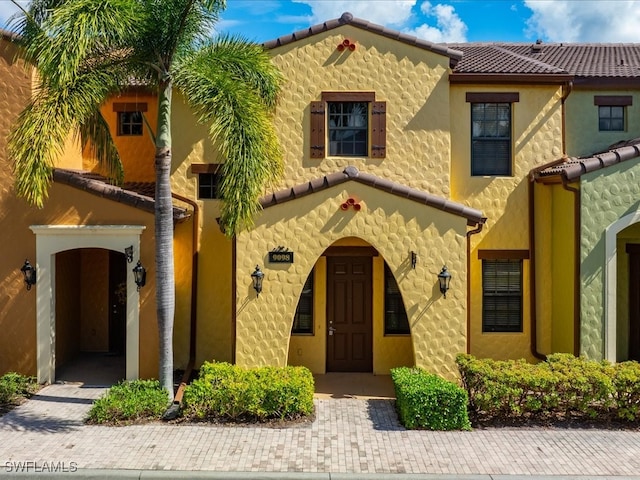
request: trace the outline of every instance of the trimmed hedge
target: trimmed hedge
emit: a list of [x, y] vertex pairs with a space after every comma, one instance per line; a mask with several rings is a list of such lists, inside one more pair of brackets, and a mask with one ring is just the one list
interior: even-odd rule
[[247, 369], [226, 363], [206, 362], [200, 369], [199, 377], [185, 388], [183, 400], [183, 414], [188, 418], [212, 420], [216, 419], [231, 420], [265, 421], [271, 419], [291, 419], [312, 414], [313, 410], [314, 381], [311, 373], [306, 367], [263, 367], [252, 369]]
[[462, 378], [462, 383], [468, 394], [470, 410], [475, 414], [486, 417], [516, 417], [533, 414], [543, 416], [571, 415], [592, 418], [609, 415], [621, 419], [633, 421], [640, 419], [640, 365], [636, 362], [624, 362], [613, 365], [606, 361], [598, 362], [575, 357], [569, 354], [550, 354], [546, 361], [538, 364], [530, 364], [523, 360], [509, 361], [498, 361], [487, 359], [477, 359], [470, 355], [462, 354], [455, 358]]
[[169, 405], [169, 396], [157, 380], [134, 380], [132, 381], [123, 381], [113, 386], [100, 398], [95, 400], [89, 412], [88, 423], [109, 424], [131, 423], [137, 421], [159, 420]]
[[467, 407], [468, 400], [467, 393], [460, 387], [435, 375], [429, 373], [419, 368], [400, 367], [391, 370], [391, 377], [394, 384], [396, 395], [396, 406], [401, 423], [408, 429], [414, 429], [421, 428], [433, 430], [470, 430], [471, 426], [468, 416]]

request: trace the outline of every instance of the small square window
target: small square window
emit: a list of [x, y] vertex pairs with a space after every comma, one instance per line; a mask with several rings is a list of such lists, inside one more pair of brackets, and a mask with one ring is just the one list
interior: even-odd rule
[[138, 111], [122, 111], [118, 113], [118, 136], [139, 136], [143, 134], [143, 123], [142, 112]]
[[598, 106], [599, 122], [599, 131], [624, 131], [625, 127], [625, 106]]
[[220, 180], [218, 173], [198, 173], [198, 199], [219, 199], [218, 185]]
[[313, 334], [314, 321], [313, 316], [314, 279], [314, 270], [312, 270], [307, 279], [303, 287], [295, 314], [292, 329], [292, 334]]

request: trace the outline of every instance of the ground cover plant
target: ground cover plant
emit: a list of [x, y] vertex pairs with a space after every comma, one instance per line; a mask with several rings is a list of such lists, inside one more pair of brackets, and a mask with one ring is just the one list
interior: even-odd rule
[[7, 412], [12, 408], [31, 396], [39, 389], [35, 377], [26, 376], [13, 372], [9, 372], [0, 377], [0, 415]]
[[419, 368], [400, 367], [391, 370], [391, 376], [396, 392], [396, 407], [400, 421], [406, 429], [455, 430], [469, 430], [471, 426], [467, 409], [468, 399], [467, 394], [461, 387], [438, 376]]
[[313, 409], [314, 381], [311, 373], [306, 367], [263, 367], [248, 369], [222, 362], [206, 362], [200, 369], [199, 377], [185, 388], [183, 403], [183, 414], [185, 419], [192, 420], [249, 422], [275, 420], [293, 420], [312, 415]]
[[123, 381], [110, 388], [105, 395], [95, 401], [89, 412], [88, 423], [115, 425], [120, 424], [128, 424], [136, 422], [159, 420], [168, 407], [169, 398], [166, 392], [157, 380], [135, 380], [133, 381]]
[[500, 422], [514, 424], [527, 422], [554, 423], [625, 423], [631, 426], [640, 426], [640, 365], [636, 362], [624, 362], [613, 364], [606, 361], [593, 361], [567, 354], [555, 354], [548, 356], [546, 361], [533, 365], [523, 360], [501, 361], [478, 359], [470, 355], [458, 355], [456, 360], [462, 379], [462, 383], [468, 394], [471, 418], [478, 422]]

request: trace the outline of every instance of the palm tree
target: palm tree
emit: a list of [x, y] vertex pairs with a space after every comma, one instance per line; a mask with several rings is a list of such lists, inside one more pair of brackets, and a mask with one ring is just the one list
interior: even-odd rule
[[209, 134], [224, 160], [219, 194], [222, 199], [221, 223], [229, 237], [250, 226], [259, 207], [258, 199], [265, 186], [281, 175], [282, 159], [271, 118], [282, 78], [262, 47], [238, 37], [222, 36], [212, 39], [213, 28], [226, 4], [225, 0], [34, 0], [15, 22], [23, 47], [23, 56], [37, 68], [39, 81], [34, 98], [21, 114], [9, 139], [9, 154], [14, 161], [17, 193], [39, 207], [47, 197], [52, 169], [70, 131], [77, 132], [83, 146], [89, 146], [116, 182], [123, 179], [122, 167], [106, 123], [98, 108], [110, 97], [142, 83], [157, 92], [158, 104], [157, 132], [150, 134], [155, 144], [156, 203], [155, 212], [157, 315], [160, 343], [159, 379], [173, 399], [173, 354], [172, 345], [175, 292], [173, 253], [173, 225], [170, 174], [171, 166], [171, 110], [173, 89], [180, 91], [194, 112], [198, 122], [208, 125]]

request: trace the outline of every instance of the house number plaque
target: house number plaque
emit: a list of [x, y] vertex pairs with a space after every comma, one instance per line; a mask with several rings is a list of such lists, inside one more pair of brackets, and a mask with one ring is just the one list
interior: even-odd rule
[[268, 259], [270, 263], [287, 263], [292, 264], [294, 261], [294, 252], [289, 251], [284, 247], [279, 247], [272, 251], [268, 252]]

